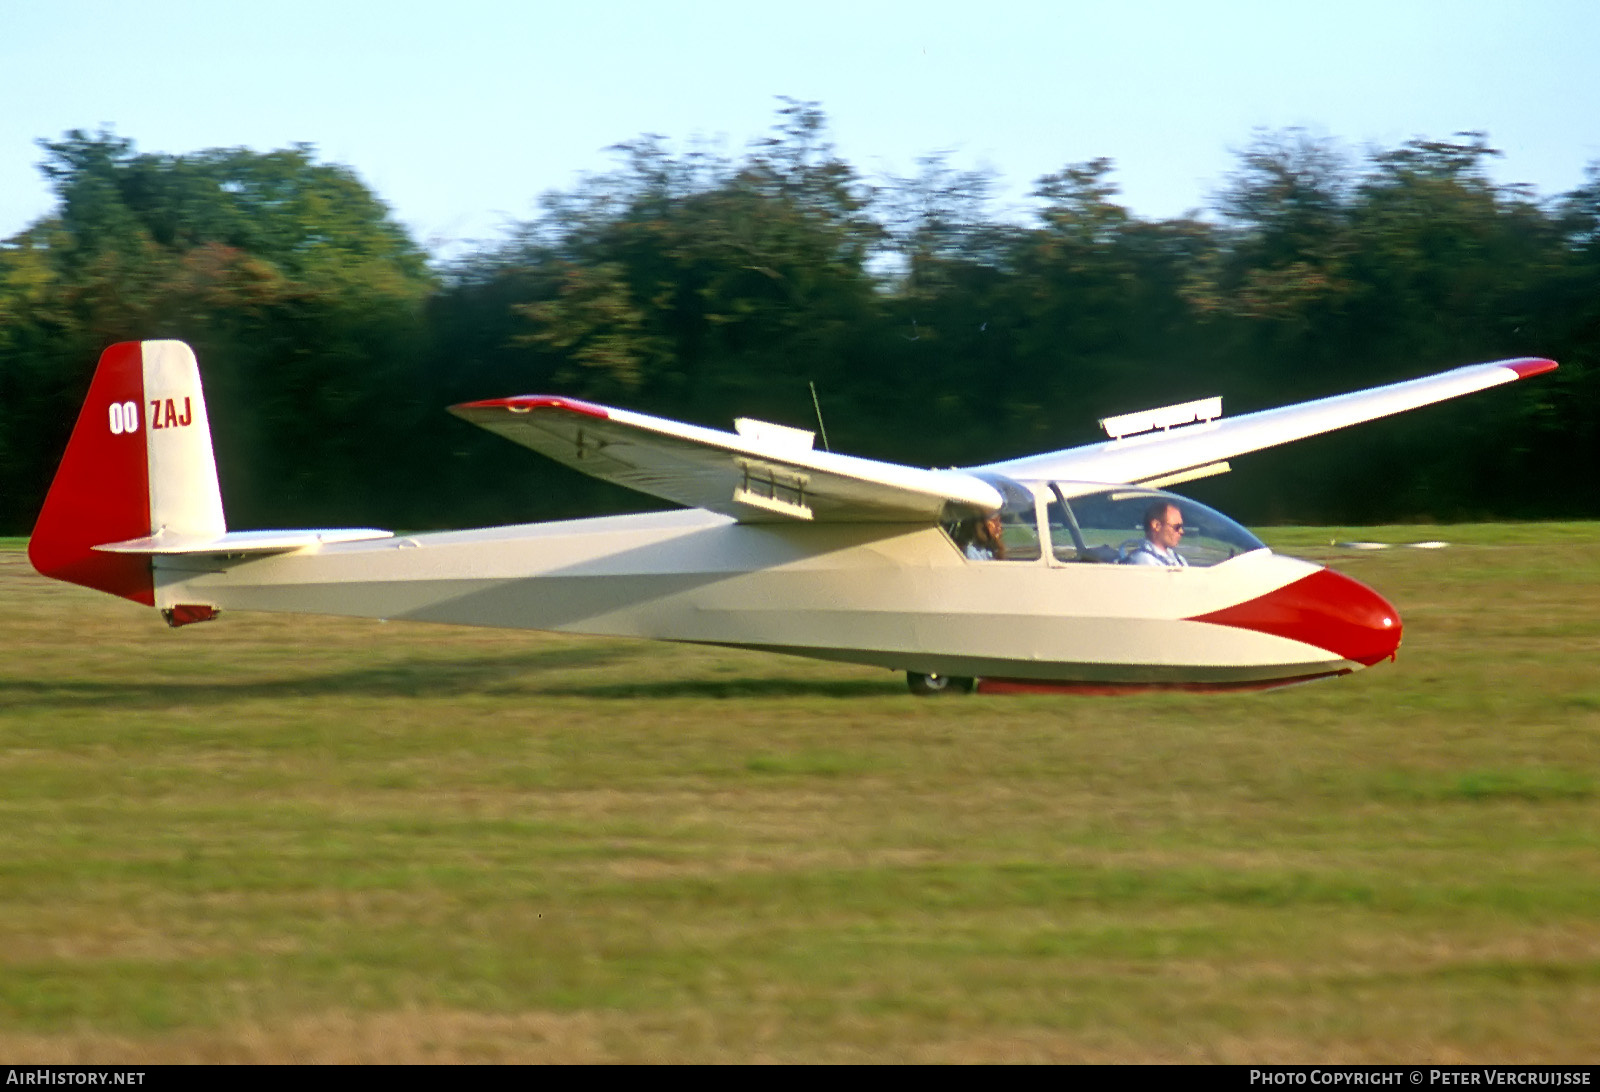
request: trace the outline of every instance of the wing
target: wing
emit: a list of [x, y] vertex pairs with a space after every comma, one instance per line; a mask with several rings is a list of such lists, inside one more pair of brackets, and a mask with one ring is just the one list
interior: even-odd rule
[[998, 511], [1003, 501], [997, 488], [963, 471], [930, 470], [812, 450], [809, 432], [741, 420], [739, 433], [730, 433], [561, 397], [530, 395], [456, 405], [451, 413], [584, 473], [681, 504], [708, 509], [748, 522], [811, 520], [838, 522], [933, 522], [960, 514]]
[[1227, 469], [1222, 461], [1232, 457], [1435, 403], [1556, 369], [1556, 362], [1540, 358], [1520, 358], [1474, 365], [1408, 381], [1294, 405], [1001, 462], [971, 469], [1019, 478], [1125, 483], [1169, 484]]

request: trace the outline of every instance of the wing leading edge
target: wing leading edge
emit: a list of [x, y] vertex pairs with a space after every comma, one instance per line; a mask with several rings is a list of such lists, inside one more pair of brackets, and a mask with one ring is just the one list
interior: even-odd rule
[[1185, 476], [1196, 476], [1229, 458], [1436, 403], [1556, 369], [1556, 361], [1529, 357], [1466, 366], [1412, 380], [1273, 409], [975, 467], [971, 470], [1027, 479], [1052, 479], [1120, 483], [1143, 483], [1180, 480]]
[[749, 522], [812, 520], [828, 522], [934, 522], [954, 514], [998, 511], [1003, 501], [997, 488], [963, 471], [924, 469], [812, 450], [804, 433], [792, 429], [757, 428], [746, 434], [725, 432], [562, 397], [531, 395], [451, 406], [451, 413], [584, 473], [686, 506], [703, 508]]

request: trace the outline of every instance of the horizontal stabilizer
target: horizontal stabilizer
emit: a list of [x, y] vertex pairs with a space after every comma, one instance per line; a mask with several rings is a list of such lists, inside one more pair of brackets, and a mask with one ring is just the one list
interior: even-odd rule
[[94, 550], [106, 553], [167, 556], [186, 555], [268, 554], [286, 552], [327, 544], [393, 538], [391, 531], [363, 528], [342, 529], [264, 530], [233, 532], [209, 536], [171, 533], [164, 531], [155, 535], [94, 546]]

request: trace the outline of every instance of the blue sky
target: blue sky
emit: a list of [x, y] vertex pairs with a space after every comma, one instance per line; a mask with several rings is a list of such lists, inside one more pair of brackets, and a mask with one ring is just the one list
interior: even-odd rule
[[537, 195], [608, 165], [607, 146], [652, 131], [680, 146], [708, 138], [735, 152], [770, 127], [780, 94], [823, 104], [841, 153], [864, 173], [912, 174], [918, 156], [944, 149], [957, 167], [988, 166], [1001, 176], [1004, 201], [1020, 203], [1036, 176], [1098, 155], [1114, 159], [1125, 202], [1142, 216], [1170, 216], [1205, 205], [1256, 128], [1302, 126], [1360, 148], [1481, 128], [1506, 155], [1495, 169], [1501, 182], [1528, 182], [1548, 197], [1580, 184], [1586, 164], [1600, 159], [1600, 3], [1588, 1], [1267, 3], [875, 2], [521, 3], [481, 0], [434, 3], [294, 0], [248, 5], [159, 0], [0, 0], [0, 237], [8, 236], [51, 207], [35, 140], [108, 124], [146, 151], [185, 152], [216, 146], [280, 147], [301, 140], [357, 170], [424, 243], [460, 247], [535, 213]]

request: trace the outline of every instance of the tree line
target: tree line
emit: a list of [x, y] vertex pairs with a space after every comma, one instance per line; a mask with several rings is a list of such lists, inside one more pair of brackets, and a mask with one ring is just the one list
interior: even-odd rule
[[1562, 370], [1534, 381], [1237, 461], [1235, 473], [1192, 486], [1193, 493], [1251, 522], [1319, 522], [1600, 516], [1597, 356], [1600, 352], [1600, 163], [1577, 190], [1550, 198], [1490, 180], [1491, 144], [1478, 132], [1355, 154], [1299, 131], [1256, 134], [1206, 216], [1144, 220], [1119, 203], [1111, 160], [1074, 163], [1036, 181], [1030, 220], [995, 211], [996, 178], [930, 154], [909, 177], [869, 179], [836, 154], [817, 105], [786, 100], [769, 135], [737, 154], [676, 150], [650, 135], [617, 146], [617, 168], [542, 197], [538, 214], [496, 242], [448, 262], [433, 262], [350, 168], [319, 161], [312, 147], [147, 154], [116, 134], [75, 131], [41, 145], [57, 207], [0, 247], [0, 531], [29, 531], [101, 349], [118, 339], [183, 338], [200, 354], [231, 525], [373, 524], [414, 529], [551, 518], [647, 506], [650, 501], [579, 477], [442, 413], [451, 402], [537, 391], [561, 393], [725, 428], [736, 414], [812, 427], [814, 383], [830, 440], [838, 450], [921, 465], [966, 465], [1094, 440], [1098, 417], [1220, 393], [1231, 414], [1512, 355], [1554, 356]]

